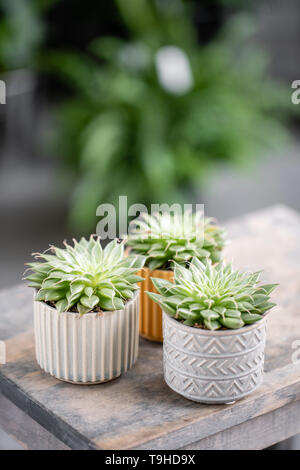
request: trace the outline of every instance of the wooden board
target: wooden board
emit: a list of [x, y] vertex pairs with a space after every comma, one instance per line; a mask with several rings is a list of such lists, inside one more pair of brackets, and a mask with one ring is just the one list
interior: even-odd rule
[[202, 405], [186, 400], [169, 389], [162, 377], [162, 346], [141, 339], [139, 359], [133, 369], [115, 381], [101, 385], [81, 386], [61, 382], [42, 372], [35, 361], [33, 331], [32, 291], [24, 286], [20, 286], [0, 292], [0, 340], [6, 340], [7, 364], [0, 366], [0, 391], [30, 416], [70, 447], [76, 449], [157, 449], [202, 448], [201, 441], [210, 448], [240, 448], [246, 440], [241, 434], [241, 444], [237, 443], [239, 433], [248, 432], [247, 424], [252, 420], [258, 424], [260, 432], [251, 436], [251, 448], [260, 448], [266, 444], [260, 436], [265, 435], [265, 442], [272, 443], [272, 415], [277, 423], [276, 431], [278, 436], [278, 418], [282, 423], [283, 431], [280, 435], [284, 437], [299, 429], [291, 426], [291, 411], [300, 410], [300, 364], [292, 364], [293, 342], [300, 339], [300, 218], [298, 214], [284, 207], [278, 206], [243, 217], [227, 225], [231, 243], [226, 249], [226, 258], [235, 260], [235, 266], [245, 269], [265, 269], [264, 279], [271, 282], [280, 282], [280, 287], [274, 292], [274, 298], [278, 305], [269, 316], [264, 383], [254, 394], [232, 405]]
[[[9, 400], [0, 393], [0, 429], [4, 430], [15, 442], [15, 446], [13, 443], [10, 445], [14, 446], [14, 450], [18, 450], [22, 449], [27, 450], [69, 450], [69, 447], [64, 444], [52, 434], [30, 417], [26, 413], [16, 406]], [[2, 443], [0, 450], [5, 448]]]

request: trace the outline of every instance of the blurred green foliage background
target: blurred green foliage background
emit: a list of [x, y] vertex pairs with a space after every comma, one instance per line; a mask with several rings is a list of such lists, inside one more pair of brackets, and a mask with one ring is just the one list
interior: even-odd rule
[[[87, 230], [95, 228], [97, 206], [103, 202], [117, 203], [119, 195], [127, 195], [130, 203], [193, 202], [200, 197], [202, 185], [208, 185], [211, 172], [220, 164], [247, 164], [262, 154], [266, 148], [276, 147], [287, 138], [285, 123], [289, 112], [288, 90], [268, 78], [266, 56], [254, 45], [255, 17], [241, 7], [252, 2], [218, 0], [222, 5], [238, 7], [222, 24], [207, 41], [201, 42], [192, 16], [197, 2], [186, 2], [178, 0], [115, 0], [108, 8], [108, 14], [116, 15], [119, 25], [119, 34], [109, 35], [100, 31], [81, 48], [64, 47], [45, 42], [47, 23], [43, 18], [56, 2], [46, 1], [4, 0], [2, 7], [4, 14], [0, 27], [0, 60], [2, 67], [33, 67], [55, 77], [67, 85], [66, 92], [60, 98], [59, 106], [55, 106], [52, 139], [57, 157], [64, 163], [67, 172], [72, 178], [72, 194], [70, 212], [70, 220], [74, 227]], [[68, 14], [72, 15], [71, 1]], [[106, 2], [100, 2], [103, 11]], [[102, 14], [98, 8], [94, 15]]]
[[4, 72], [25, 67], [33, 68], [36, 64], [37, 56], [39, 55], [45, 34], [45, 26], [44, 15], [48, 7], [53, 6], [55, 2], [51, 0], [1, 0], [0, 9], [0, 71]]

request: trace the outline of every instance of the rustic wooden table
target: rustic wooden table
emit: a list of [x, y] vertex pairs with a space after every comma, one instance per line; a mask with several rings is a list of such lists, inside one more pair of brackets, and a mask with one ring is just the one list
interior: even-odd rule
[[[115, 449], [257, 449], [264, 448], [300, 432], [300, 362], [295, 361], [300, 342], [300, 216], [295, 212], [280, 205], [238, 219], [226, 225], [231, 243], [226, 250], [226, 258], [234, 260], [235, 266], [247, 269], [265, 269], [264, 278], [268, 281], [279, 281], [281, 286], [274, 292], [275, 301], [278, 305], [269, 316], [265, 369], [265, 378], [262, 386], [250, 396], [232, 405], [202, 405], [186, 400], [169, 389], [162, 378], [162, 346], [141, 339], [139, 359], [134, 368], [119, 379], [102, 385], [80, 386], [61, 382], [41, 371], [35, 361], [34, 350], [32, 302], [32, 291], [24, 286], [18, 286], [0, 293], [1, 314], [0, 319], [0, 339], [6, 342], [7, 364], [0, 366], [0, 390], [5, 397], [0, 400], [0, 424], [26, 446], [32, 448]], [[13, 402], [19, 408], [18, 413], [11, 409]]]

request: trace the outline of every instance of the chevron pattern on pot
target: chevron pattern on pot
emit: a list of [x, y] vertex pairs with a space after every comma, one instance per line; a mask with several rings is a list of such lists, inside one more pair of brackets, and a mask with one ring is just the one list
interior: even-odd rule
[[178, 321], [175, 325], [168, 323], [167, 330], [165, 337], [170, 345], [179, 345], [180, 349], [184, 351], [197, 354], [201, 351], [201, 355], [205, 355], [217, 357], [220, 356], [244, 353], [256, 348], [257, 346], [261, 344], [265, 337], [265, 323], [259, 324], [257, 328], [249, 331], [246, 327], [244, 333], [239, 330], [239, 334], [225, 334], [223, 336], [220, 330], [218, 336], [211, 335], [208, 330], [203, 330], [204, 334], [189, 334], [185, 331], [183, 331], [177, 327]]
[[188, 327], [164, 314], [163, 322], [164, 334], [164, 373], [167, 384], [176, 392], [192, 400], [207, 403], [224, 403], [238, 400], [247, 395], [257, 388], [263, 379], [263, 373], [266, 325], [265, 319], [251, 326], [236, 330], [220, 330], [215, 332]]
[[263, 378], [263, 366], [261, 365], [258, 369], [243, 377], [232, 379], [232, 378], [225, 380], [204, 380], [193, 377], [187, 376], [183, 374], [179, 374], [177, 370], [173, 370], [169, 363], [164, 363], [164, 371], [166, 382], [173, 390], [191, 400], [206, 403], [226, 403], [238, 400], [255, 390], [260, 384]]
[[189, 374], [204, 378], [211, 377], [216, 378], [222, 378], [239, 377], [247, 374], [251, 371], [261, 366], [261, 364], [264, 359], [264, 344], [260, 344], [258, 348], [253, 351], [247, 352], [241, 356], [213, 358], [203, 357], [195, 357], [189, 353], [183, 354], [173, 347], [166, 341], [164, 349], [165, 361], [171, 364], [174, 369], [182, 370], [184, 369]]

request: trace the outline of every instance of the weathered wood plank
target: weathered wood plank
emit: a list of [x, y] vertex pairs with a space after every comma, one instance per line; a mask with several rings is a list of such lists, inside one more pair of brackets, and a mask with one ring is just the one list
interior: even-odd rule
[[[233, 242], [226, 250], [226, 259], [234, 259], [236, 265], [255, 270], [266, 267], [265, 279], [282, 283], [274, 295], [278, 307], [269, 315], [265, 381], [261, 388], [245, 399], [233, 405], [210, 406], [193, 403], [172, 392], [163, 381], [161, 345], [141, 340], [139, 358], [134, 368], [122, 377], [110, 383], [90, 386], [79, 386], [61, 382], [42, 372], [35, 361], [32, 328], [32, 293], [26, 286], [0, 293], [0, 302], [3, 313], [0, 320], [0, 339], [6, 339], [8, 363], [0, 367], [0, 390], [25, 412], [71, 448], [125, 449], [176, 449], [219, 434], [226, 435], [233, 428], [260, 417], [262, 429], [265, 416], [270, 415], [276, 411], [300, 400], [300, 382], [299, 365], [292, 365], [292, 342], [300, 339], [299, 291], [300, 267], [300, 220], [299, 215], [283, 207], [277, 207], [244, 217], [228, 225], [228, 233]], [[270, 433], [267, 417], [265, 431]]]
[[261, 450], [280, 442], [293, 436], [300, 432], [300, 401], [289, 404], [272, 412], [244, 422], [240, 425], [234, 426], [229, 429], [184, 447], [180, 450], [209, 450], [213, 449], [226, 450]]
[[[204, 410], [196, 409], [193, 416], [186, 416], [184, 427], [180, 422], [177, 429], [171, 430], [167, 433], [158, 435], [151, 441], [149, 440], [139, 445], [137, 449], [175, 449], [185, 445], [185, 443], [194, 439], [200, 440], [219, 432], [229, 430], [233, 427], [259, 416], [263, 416], [288, 404], [295, 401], [300, 400], [299, 365], [288, 365], [288, 366], [266, 373], [263, 385], [256, 391], [244, 399], [232, 405], [211, 406], [203, 405]], [[122, 448], [126, 448], [126, 443], [130, 441], [130, 436], [125, 436], [117, 442]]]
[[17, 407], [9, 400], [0, 394], [0, 427], [9, 435], [16, 439], [23, 449], [27, 450], [68, 450], [69, 448], [41, 426], [24, 412]]

